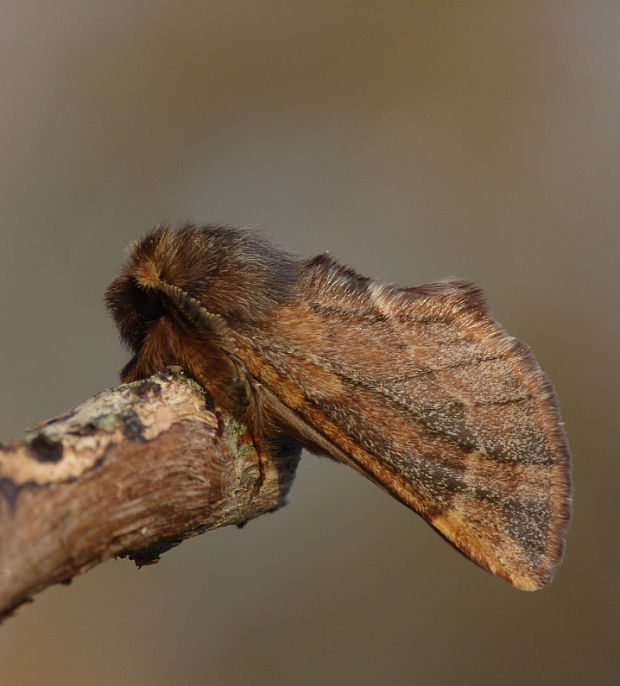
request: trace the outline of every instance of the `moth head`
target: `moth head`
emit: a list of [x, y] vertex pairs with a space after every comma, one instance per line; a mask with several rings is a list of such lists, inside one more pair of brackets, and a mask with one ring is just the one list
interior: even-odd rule
[[141, 286], [137, 280], [131, 275], [123, 273], [112, 282], [106, 291], [105, 300], [119, 330], [122, 340], [135, 352], [140, 348], [149, 330], [165, 313], [165, 307], [163, 295], [157, 290]]
[[127, 261], [120, 275], [109, 286], [105, 298], [123, 339], [135, 352], [140, 348], [152, 327], [164, 316], [183, 324], [183, 319], [169, 294], [169, 287], [173, 287], [198, 302], [208, 313], [220, 316], [233, 327], [235, 322], [248, 323], [263, 319], [274, 306], [286, 300], [293, 284], [296, 261], [290, 255], [274, 247], [255, 233], [222, 227], [185, 225], [176, 229], [169, 226], [160, 226], [129, 247]]

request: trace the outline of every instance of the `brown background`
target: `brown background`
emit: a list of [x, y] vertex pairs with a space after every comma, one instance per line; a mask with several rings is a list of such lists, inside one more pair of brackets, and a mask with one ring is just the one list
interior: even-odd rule
[[347, 468], [308, 455], [302, 462], [289, 507], [243, 528], [217, 531], [182, 544], [158, 565], [138, 571], [127, 561], [110, 561], [66, 587], [51, 588], [0, 630], [0, 671], [2, 684], [227, 684], [610, 684], [618, 669], [618, 430], [620, 98], [620, 9], [618, 3], [486, 2], [466, 3], [360, 2], [9, 2], [0, 8], [0, 196], [1, 438], [6, 441], [39, 420], [58, 413], [115, 381], [125, 357], [101, 295], [119, 267], [125, 245], [157, 222], [190, 219], [256, 226], [276, 241], [305, 256], [328, 250], [367, 274], [409, 285], [452, 275], [471, 278], [486, 288], [495, 314], [514, 334], [530, 342], [558, 389], [575, 463], [575, 514], [566, 559], [552, 587], [534, 594], [517, 592], [460, 557], [412, 513]]

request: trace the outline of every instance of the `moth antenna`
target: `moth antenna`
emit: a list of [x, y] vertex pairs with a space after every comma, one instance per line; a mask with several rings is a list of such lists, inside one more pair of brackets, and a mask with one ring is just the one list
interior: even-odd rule
[[179, 287], [169, 283], [160, 277], [156, 282], [156, 288], [160, 290], [191, 325], [202, 331], [210, 331], [226, 345], [226, 350], [231, 352], [236, 349], [234, 337], [224, 319], [221, 315], [210, 312], [200, 301]]
[[214, 328], [214, 322], [218, 322], [219, 326], [225, 326], [223, 318], [219, 315], [209, 312], [199, 300], [195, 298], [179, 287], [169, 283], [162, 279], [158, 279], [156, 287], [164, 293], [172, 302], [175, 306], [188, 320], [193, 325], [200, 329], [209, 329]]

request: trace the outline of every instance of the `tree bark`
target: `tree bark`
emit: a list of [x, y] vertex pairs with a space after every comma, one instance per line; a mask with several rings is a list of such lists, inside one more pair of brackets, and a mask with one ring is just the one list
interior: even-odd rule
[[8, 615], [50, 584], [70, 581], [72, 577], [113, 556], [131, 557], [139, 566], [157, 561], [162, 553], [189, 537], [226, 524], [241, 524], [261, 514], [274, 510], [285, 504], [301, 451], [295, 444], [283, 445], [272, 453], [258, 455], [246, 429], [228, 416], [210, 408], [203, 390], [174, 367], [164, 373], [100, 393], [64, 415], [37, 426], [18, 441], [0, 448], [0, 619]]

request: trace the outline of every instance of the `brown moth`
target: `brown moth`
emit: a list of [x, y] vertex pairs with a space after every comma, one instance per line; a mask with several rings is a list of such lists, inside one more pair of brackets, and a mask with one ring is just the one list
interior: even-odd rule
[[562, 557], [571, 509], [570, 457], [554, 391], [527, 345], [509, 336], [490, 315], [482, 292], [471, 283], [453, 280], [406, 288], [369, 279], [325, 255], [300, 261], [254, 233], [220, 227], [187, 225], [177, 229], [163, 225], [130, 246], [128, 262], [106, 292], [106, 302], [133, 356], [121, 373], [124, 383], [147, 377], [169, 365], [179, 365], [209, 391], [215, 403], [246, 422], [259, 450], [266, 450], [274, 439], [286, 436], [309, 450], [348, 464], [422, 516], [449, 541], [479, 565], [521, 589], [534, 590], [550, 582]]

